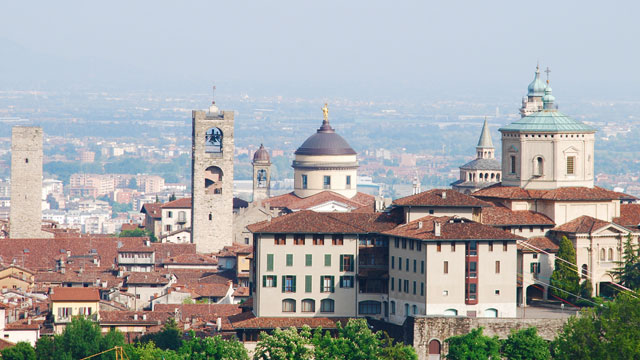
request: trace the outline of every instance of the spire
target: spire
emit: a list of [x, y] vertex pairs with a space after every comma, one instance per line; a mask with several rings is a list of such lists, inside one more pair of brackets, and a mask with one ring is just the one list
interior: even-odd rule
[[478, 148], [494, 148], [491, 137], [489, 127], [487, 122], [487, 118], [485, 116], [484, 122], [479, 140], [478, 144], [477, 145]]
[[555, 100], [555, 98], [552, 94], [552, 89], [550, 85], [549, 75], [551, 71], [548, 67], [545, 71], [547, 74], [546, 86], [544, 91], [544, 95], [542, 99], [543, 101], [543, 109], [548, 110], [552, 110], [556, 109], [556, 105], [554, 104]]
[[536, 97], [539, 96], [543, 96], [544, 88], [544, 84], [540, 77], [540, 71], [539, 62], [536, 67], [536, 69], [534, 79], [529, 85], [528, 88], [528, 96], [532, 96]]

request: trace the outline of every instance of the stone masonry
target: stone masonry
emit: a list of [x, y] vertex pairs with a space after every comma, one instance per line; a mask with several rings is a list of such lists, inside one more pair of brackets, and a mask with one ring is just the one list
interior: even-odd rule
[[212, 106], [208, 112], [193, 110], [192, 115], [192, 242], [196, 244], [197, 251], [201, 253], [208, 253], [221, 250], [224, 246], [231, 245], [233, 236], [233, 172], [234, 150], [234, 111], [218, 111], [217, 107]]
[[43, 130], [39, 127], [13, 126], [12, 131], [11, 156], [11, 195], [10, 218], [10, 238], [39, 238], [52, 237], [53, 234], [41, 230], [42, 193], [43, 157]]

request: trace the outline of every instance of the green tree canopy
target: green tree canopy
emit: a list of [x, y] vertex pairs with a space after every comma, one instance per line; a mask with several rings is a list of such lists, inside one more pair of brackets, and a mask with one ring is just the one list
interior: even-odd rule
[[486, 359], [497, 360], [501, 359], [500, 350], [500, 342], [497, 337], [491, 337], [483, 335], [483, 328], [477, 328], [472, 330], [468, 334], [451, 337], [445, 340], [449, 347], [449, 351], [446, 357], [449, 360], [484, 360]]
[[158, 332], [143, 335], [140, 339], [140, 342], [145, 343], [151, 341], [159, 348], [164, 350], [168, 349], [176, 351], [179, 350], [183, 343], [182, 338], [182, 332], [179, 328], [174, 318], [170, 317], [165, 324], [162, 330]]
[[634, 290], [640, 289], [640, 247], [634, 246], [631, 234], [630, 232], [626, 238], [624, 245], [623, 257], [622, 261], [617, 262], [617, 266], [611, 273], [618, 282], [621, 285]]
[[211, 359], [222, 360], [248, 360], [249, 357], [244, 345], [235, 339], [231, 340], [226, 340], [219, 336], [202, 338], [196, 337], [192, 330], [189, 334], [189, 339], [183, 343], [183, 345], [178, 352], [186, 359], [195, 360], [207, 360]]
[[549, 349], [549, 343], [538, 335], [536, 327], [531, 327], [517, 331], [512, 331], [506, 340], [505, 339], [502, 345], [502, 355], [509, 360], [548, 360], [552, 358]]
[[309, 339], [311, 334], [311, 330], [308, 326], [304, 326], [299, 333], [296, 328], [292, 327], [284, 330], [277, 328], [270, 335], [264, 332], [260, 333], [253, 358], [255, 360], [308, 360], [312, 359], [313, 352], [309, 346], [310, 342]]
[[36, 353], [34, 349], [29, 342], [18, 342], [16, 345], [11, 347], [0, 350], [0, 355], [3, 360], [36, 360]]
[[567, 237], [563, 236], [560, 242], [554, 265], [554, 270], [551, 277], [550, 283], [552, 286], [550, 290], [552, 294], [566, 300], [574, 301], [579, 292], [580, 280], [576, 265], [576, 254], [572, 243]]

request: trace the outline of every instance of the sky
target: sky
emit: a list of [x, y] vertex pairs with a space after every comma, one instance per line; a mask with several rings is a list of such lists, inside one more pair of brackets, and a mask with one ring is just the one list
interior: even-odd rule
[[206, 92], [214, 82], [220, 91], [241, 92], [267, 96], [286, 94], [395, 98], [430, 97], [457, 99], [522, 96], [539, 60], [542, 67], [550, 66], [553, 90], [577, 98], [637, 100], [640, 96], [640, 74], [638, 70], [640, 27], [637, 22], [640, 1], [566, 1], [332, 1], [125, 1], [5, 1], [0, 4], [0, 75], [3, 89], [58, 88], [95, 88], [168, 92]]

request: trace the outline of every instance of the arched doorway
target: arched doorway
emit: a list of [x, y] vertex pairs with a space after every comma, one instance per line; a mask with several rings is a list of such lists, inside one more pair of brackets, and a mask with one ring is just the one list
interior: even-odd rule
[[526, 304], [529, 305], [532, 299], [533, 300], [542, 300], [544, 297], [544, 290], [542, 286], [540, 285], [531, 285], [527, 287], [526, 292]]
[[441, 358], [440, 353], [441, 355], [441, 345], [439, 341], [435, 339], [433, 339], [429, 342], [428, 349], [428, 359], [431, 360], [440, 360]]

